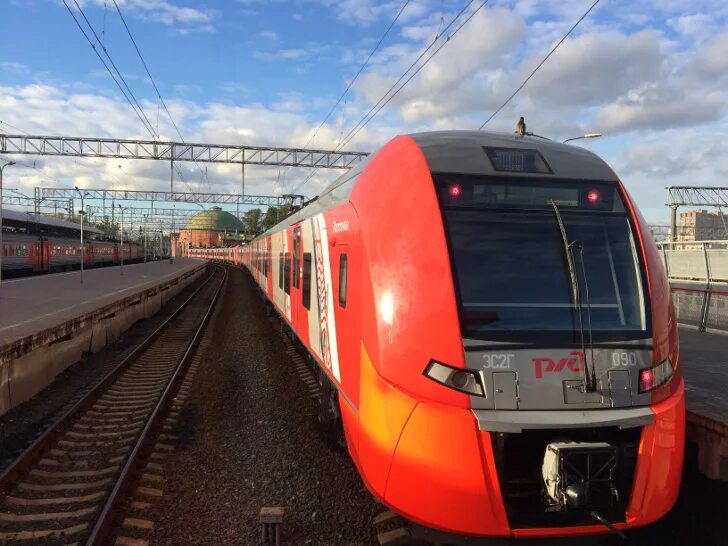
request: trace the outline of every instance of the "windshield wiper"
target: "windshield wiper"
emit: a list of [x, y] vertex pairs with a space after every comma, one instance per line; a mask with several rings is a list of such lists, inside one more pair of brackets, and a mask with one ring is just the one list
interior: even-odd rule
[[[556, 203], [552, 199], [551, 203], [553, 207], [559, 229], [567, 263], [573, 303], [577, 310], [580, 335], [580, 342], [584, 361], [581, 392], [596, 392], [596, 376], [594, 370], [593, 340], [592, 335], [591, 312], [588, 286], [583, 258], [583, 246], [579, 241], [569, 242], [565, 226]], [[586, 295], [590, 356], [592, 364], [592, 373], [589, 372], [589, 364], [586, 355], [586, 350], [583, 315], [580, 290], [575, 264], [574, 253], [575, 248], [579, 250]]]

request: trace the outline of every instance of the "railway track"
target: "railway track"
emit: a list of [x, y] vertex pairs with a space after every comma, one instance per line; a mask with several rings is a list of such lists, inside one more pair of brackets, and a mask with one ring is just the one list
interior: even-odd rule
[[150, 441], [156, 433], [189, 363], [226, 278], [226, 268], [214, 267], [210, 276], [186, 301], [183, 305], [24, 452], [0, 477], [0, 544], [27, 543], [60, 544], [76, 543], [99, 544], [105, 539], [121, 502], [132, 480], [136, 479], [141, 462], [147, 454]]

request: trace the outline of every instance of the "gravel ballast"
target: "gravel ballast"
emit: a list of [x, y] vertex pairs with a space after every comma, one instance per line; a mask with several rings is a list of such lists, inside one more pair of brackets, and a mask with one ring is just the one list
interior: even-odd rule
[[284, 506], [286, 510], [281, 539], [283, 544], [377, 544], [372, 520], [383, 509], [366, 490], [348, 455], [329, 446], [315, 425], [315, 407], [311, 397], [297, 373], [280, 335], [267, 317], [262, 299], [245, 273], [231, 268], [221, 310], [211, 321], [212, 340], [194, 382], [191, 396], [180, 413], [176, 434], [181, 437], [176, 451], [165, 464], [166, 485], [152, 539], [152, 544], [256, 544], [260, 538], [259, 512], [262, 506]]

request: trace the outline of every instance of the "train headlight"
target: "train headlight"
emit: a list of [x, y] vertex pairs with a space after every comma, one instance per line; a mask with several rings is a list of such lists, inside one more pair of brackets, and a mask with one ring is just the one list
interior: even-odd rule
[[472, 395], [485, 397], [485, 391], [482, 384], [479, 372], [471, 370], [459, 368], [454, 368], [432, 360], [424, 371], [424, 375], [431, 379], [448, 387]]
[[639, 393], [646, 393], [666, 383], [672, 377], [674, 370], [672, 365], [669, 359], [666, 359], [652, 368], [641, 369], [639, 373]]

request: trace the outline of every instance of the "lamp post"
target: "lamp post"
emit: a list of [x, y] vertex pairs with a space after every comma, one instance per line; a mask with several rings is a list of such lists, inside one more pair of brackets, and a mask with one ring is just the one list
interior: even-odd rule
[[120, 218], [120, 274], [123, 275], [124, 255], [123, 257], [124, 252], [123, 231], [123, 217], [124, 209], [121, 204], [117, 204], [120, 210], [121, 217]]
[[2, 189], [3, 171], [5, 167], [11, 166], [17, 163], [10, 161], [4, 164], [0, 165], [0, 287], [2, 280], [2, 259], [4, 252], [3, 238], [2, 231]]
[[598, 138], [602, 136], [602, 134], [600, 133], [588, 133], [586, 134], [581, 136], [569, 138], [563, 141], [563, 143], [565, 143], [571, 141], [582, 139], [589, 139]]
[[163, 244], [162, 246], [163, 230], [159, 228], [158, 233], [159, 240], [158, 247], [158, 253], [159, 251], [158, 260], [161, 268], [163, 260]]
[[85, 210], [84, 207], [84, 198], [90, 195], [88, 192], [82, 193], [76, 185], [75, 188], [81, 199], [81, 208], [79, 212], [81, 219], [80, 225], [81, 225], [80, 233], [81, 243], [81, 259], [80, 278], [80, 282], [83, 283], [83, 276], [85, 255], [84, 248], [84, 235], [83, 230]]
[[144, 258], [144, 263], [148, 262], [147, 261], [147, 213], [142, 216], [144, 217], [143, 230], [143, 238]]

